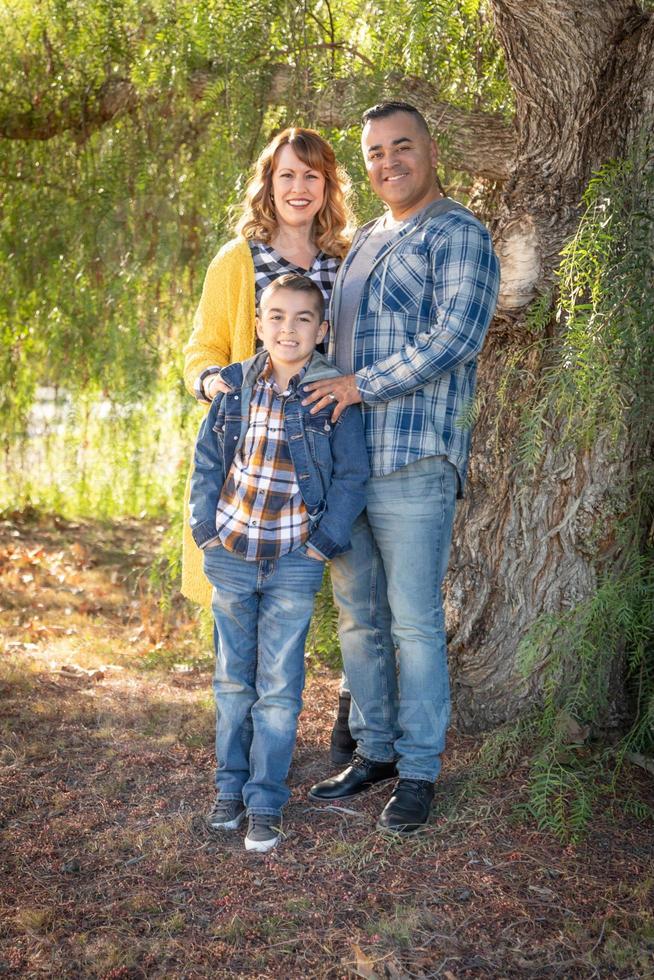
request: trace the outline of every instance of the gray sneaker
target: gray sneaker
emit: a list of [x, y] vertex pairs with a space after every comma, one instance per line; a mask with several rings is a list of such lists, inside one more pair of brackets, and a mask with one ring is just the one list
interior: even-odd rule
[[214, 806], [213, 810], [207, 819], [208, 826], [213, 829], [219, 829], [232, 831], [237, 829], [245, 818], [246, 812], [245, 805], [239, 800], [223, 800], [217, 799]]
[[245, 840], [245, 850], [264, 853], [274, 848], [279, 842], [281, 835], [281, 818], [268, 815], [250, 814], [249, 819], [248, 831]]

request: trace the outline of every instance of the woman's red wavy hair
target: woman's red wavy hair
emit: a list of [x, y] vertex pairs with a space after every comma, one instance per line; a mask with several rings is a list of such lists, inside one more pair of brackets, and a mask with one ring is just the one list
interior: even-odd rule
[[296, 127], [291, 127], [281, 132], [263, 149], [256, 163], [254, 173], [247, 186], [241, 215], [235, 230], [246, 239], [255, 239], [269, 243], [278, 229], [272, 193], [272, 177], [279, 153], [284, 146], [290, 145], [297, 156], [305, 165], [321, 173], [325, 180], [324, 201], [314, 220], [314, 241], [318, 248], [327, 254], [343, 258], [350, 247], [354, 224], [348, 202], [350, 191], [350, 183], [346, 173], [337, 163], [334, 152], [329, 143], [314, 130]]

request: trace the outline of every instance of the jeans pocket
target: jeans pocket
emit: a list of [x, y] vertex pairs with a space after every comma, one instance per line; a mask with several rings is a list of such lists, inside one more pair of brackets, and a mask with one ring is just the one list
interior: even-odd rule
[[205, 547], [203, 550], [203, 558], [205, 562], [214, 558], [218, 555], [224, 552], [223, 546], [219, 543], [214, 545]]

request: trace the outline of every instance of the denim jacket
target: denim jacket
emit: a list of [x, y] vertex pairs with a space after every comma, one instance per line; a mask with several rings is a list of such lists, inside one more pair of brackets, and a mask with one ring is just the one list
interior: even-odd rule
[[[329, 559], [350, 549], [350, 536], [353, 522], [365, 506], [365, 485], [370, 474], [361, 411], [357, 405], [349, 406], [334, 424], [331, 419], [332, 407], [328, 406], [314, 415], [310, 414], [311, 405], [301, 406], [305, 385], [340, 374], [322, 355], [315, 352], [298, 391], [291, 382], [290, 393], [284, 400], [284, 419], [289, 448], [302, 498], [306, 506], [311, 527], [308, 543]], [[195, 542], [201, 549], [216, 540], [216, 510], [221, 491], [235, 456], [243, 444], [249, 425], [249, 412], [252, 389], [265, 365], [268, 354], [264, 351], [242, 363], [234, 363], [221, 370], [221, 378], [232, 387], [228, 394], [216, 396], [200, 428], [196, 444], [190, 494], [190, 525]]]

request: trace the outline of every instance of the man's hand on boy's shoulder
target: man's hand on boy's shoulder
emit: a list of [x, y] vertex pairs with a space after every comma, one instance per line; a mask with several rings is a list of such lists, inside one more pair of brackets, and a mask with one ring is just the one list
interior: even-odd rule
[[347, 406], [360, 403], [362, 399], [356, 385], [355, 375], [336, 376], [322, 381], [310, 383], [306, 387], [310, 394], [301, 402], [304, 406], [315, 402], [309, 414], [315, 414], [323, 408], [333, 405], [332, 419], [335, 423]]

